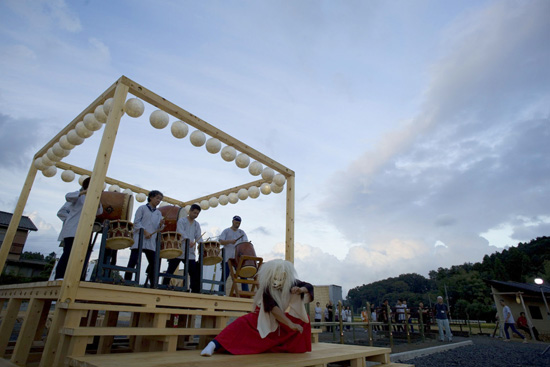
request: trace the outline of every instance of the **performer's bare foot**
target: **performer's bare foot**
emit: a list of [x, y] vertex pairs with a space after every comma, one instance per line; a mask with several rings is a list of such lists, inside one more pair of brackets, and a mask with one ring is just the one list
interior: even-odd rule
[[201, 356], [210, 357], [214, 352], [216, 347], [215, 343], [211, 341], [202, 351], [201, 354]]

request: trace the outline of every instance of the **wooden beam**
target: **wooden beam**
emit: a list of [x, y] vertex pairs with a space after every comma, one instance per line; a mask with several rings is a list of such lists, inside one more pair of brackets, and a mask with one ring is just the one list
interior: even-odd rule
[[[242, 188], [248, 189], [253, 186], [257, 186], [258, 188], [264, 183], [269, 181], [262, 179], [261, 180], [257, 180], [241, 185], [201, 197], [192, 200], [182, 201], [166, 196], [164, 196], [163, 201], [182, 207], [195, 203], [199, 203], [203, 200], [207, 200], [213, 197], [218, 197], [222, 195], [226, 195], [232, 192], [236, 193]], [[117, 185], [123, 189], [129, 189], [134, 192], [148, 194], [150, 190], [138, 187], [134, 185], [105, 176], [105, 183], [112, 185]], [[71, 170], [80, 175], [86, 175], [90, 176], [93, 172], [61, 161], [54, 164], [59, 168], [65, 170]]]
[[183, 109], [171, 102], [124, 76], [121, 77], [122, 82], [130, 87], [129, 92], [139, 98], [151, 104], [188, 124], [212, 137], [216, 138], [226, 145], [232, 146], [239, 151], [246, 154], [253, 159], [256, 160], [282, 174], [287, 177], [293, 175], [293, 171], [279, 163], [215, 127], [205, 121]]
[[286, 208], [286, 227], [285, 250], [285, 259], [293, 263], [294, 263], [294, 232], [295, 210], [295, 176], [293, 175], [289, 177], [288, 176], [286, 185], [287, 189]]
[[36, 176], [37, 170], [32, 161], [28, 173], [19, 197], [9, 225], [4, 237], [2, 245], [0, 248], [0, 270], [3, 270], [5, 263], [13, 242], [16, 233], [26, 204]]
[[105, 100], [113, 96], [116, 87], [120, 82], [122, 78], [120, 78], [104, 92], [93, 102], [78, 115], [60, 132], [53, 138], [41, 149], [36, 153], [33, 160], [44, 155], [50, 147], [52, 147], [62, 136], [67, 134], [70, 130], [74, 129], [77, 123], [83, 120], [84, 116], [89, 113], [94, 113], [96, 107], [104, 103]]

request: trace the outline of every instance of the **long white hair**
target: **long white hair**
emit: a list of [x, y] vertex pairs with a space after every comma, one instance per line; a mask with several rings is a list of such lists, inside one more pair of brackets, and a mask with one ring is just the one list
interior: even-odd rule
[[[292, 263], [286, 260], [276, 259], [263, 263], [259, 271], [259, 288], [254, 297], [254, 307], [260, 304], [264, 293], [267, 289], [279, 307], [284, 312], [288, 306], [290, 297], [290, 291], [295, 282], [297, 275]], [[277, 289], [273, 287], [274, 280], [284, 278], [282, 289]]]

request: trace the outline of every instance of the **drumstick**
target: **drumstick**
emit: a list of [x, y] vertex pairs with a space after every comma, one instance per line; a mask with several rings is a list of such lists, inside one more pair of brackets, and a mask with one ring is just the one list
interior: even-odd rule
[[203, 232], [199, 238], [195, 240], [195, 245], [196, 243], [196, 242], [200, 240], [204, 235], [206, 232], [207, 231]]

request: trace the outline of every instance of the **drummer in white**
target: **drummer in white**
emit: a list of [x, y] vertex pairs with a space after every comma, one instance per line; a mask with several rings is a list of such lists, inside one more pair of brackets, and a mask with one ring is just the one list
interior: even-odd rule
[[[161, 231], [164, 225], [164, 219], [161, 212], [157, 208], [163, 198], [163, 194], [159, 191], [153, 190], [148, 193], [148, 203], [139, 207], [136, 212], [134, 219], [134, 244], [131, 248], [131, 252], [127, 268], [134, 268], [137, 264], [138, 258], [140, 255], [138, 252], [139, 230], [143, 228], [144, 232], [142, 248], [143, 253], [145, 253], [148, 263], [146, 271], [147, 277], [150, 283], [152, 283], [153, 275], [153, 265], [155, 260], [155, 256], [157, 233]], [[126, 280], [132, 280], [132, 273], [126, 271], [124, 278]], [[147, 284], [147, 279], [145, 283]]]
[[[200, 293], [201, 289], [200, 272], [200, 264], [196, 261], [195, 252], [197, 242], [202, 242], [201, 228], [199, 223], [196, 220], [201, 211], [201, 207], [196, 204], [191, 205], [187, 218], [186, 216], [177, 220], [177, 232], [181, 234], [184, 241], [189, 239], [188, 258], [190, 283], [191, 293]], [[167, 273], [172, 274], [176, 271], [180, 262], [185, 262], [185, 253], [176, 258], [168, 260], [168, 266]], [[170, 278], [163, 278], [163, 285], [169, 285]]]
[[[235, 249], [238, 244], [242, 242], [249, 242], [246, 234], [243, 230], [239, 228], [241, 223], [241, 217], [236, 215], [232, 220], [232, 226], [224, 230], [219, 237], [218, 241], [224, 247], [225, 251], [224, 259], [225, 267], [225, 276], [224, 283], [226, 283], [229, 272], [229, 268], [228, 259], [235, 258]], [[242, 284], [242, 291], [249, 291], [248, 284]], [[224, 287], [222, 290], [226, 289]]]

